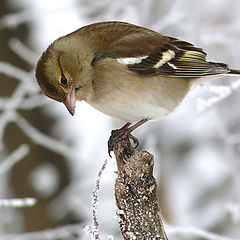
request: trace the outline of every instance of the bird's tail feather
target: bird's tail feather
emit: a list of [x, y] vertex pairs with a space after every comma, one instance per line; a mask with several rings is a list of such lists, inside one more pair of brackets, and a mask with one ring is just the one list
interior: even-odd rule
[[227, 73], [230, 75], [240, 75], [240, 70], [233, 69], [229, 69], [231, 70]]

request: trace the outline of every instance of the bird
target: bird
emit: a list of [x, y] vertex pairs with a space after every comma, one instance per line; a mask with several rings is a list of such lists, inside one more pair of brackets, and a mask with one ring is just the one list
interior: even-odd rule
[[36, 65], [35, 76], [40, 87], [45, 95], [65, 105], [71, 115], [74, 115], [76, 100], [84, 101], [98, 110], [112, 117], [127, 122], [122, 128], [113, 131], [108, 142], [108, 154], [112, 151], [115, 144], [123, 138], [128, 137], [138, 144], [138, 139], [131, 134], [133, 130], [150, 120], [164, 118], [175, 110], [181, 103], [190, 90], [201, 83], [228, 75], [240, 75], [240, 70], [231, 69], [227, 64], [207, 61], [206, 54], [202, 48], [196, 47], [192, 43], [168, 36], [164, 36], [157, 32], [150, 29], [125, 22], [112, 21], [94, 23], [80, 28], [73, 32], [59, 38], [52, 43], [42, 54]]

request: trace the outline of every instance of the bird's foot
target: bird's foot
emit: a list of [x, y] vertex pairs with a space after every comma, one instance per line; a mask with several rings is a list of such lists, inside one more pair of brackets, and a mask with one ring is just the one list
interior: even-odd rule
[[136, 148], [139, 144], [139, 140], [130, 133], [134, 130], [131, 127], [129, 128], [130, 123], [126, 123], [122, 128], [114, 130], [112, 130], [111, 135], [108, 141], [108, 153], [110, 157], [112, 157], [111, 156], [110, 152], [113, 151], [114, 146], [120, 141], [124, 140], [125, 139], [130, 139], [137, 145], [133, 148]]

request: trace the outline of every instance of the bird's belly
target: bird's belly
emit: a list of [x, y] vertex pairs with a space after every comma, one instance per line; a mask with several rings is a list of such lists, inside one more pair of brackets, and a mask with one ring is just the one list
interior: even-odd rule
[[94, 104], [90, 103], [93, 107], [106, 114], [112, 117], [129, 122], [136, 122], [141, 120], [142, 119], [158, 119], [163, 117], [169, 114], [169, 111], [159, 106], [155, 106], [147, 103], [148, 102], [141, 102], [127, 103], [121, 104], [123, 103], [117, 103], [109, 102], [109, 103], [99, 106], [98, 104]]
[[129, 122], [136, 122], [142, 119], [158, 119], [163, 117], [169, 114], [172, 111], [166, 108], [165, 109], [164, 104], [154, 99], [153, 95], [149, 94], [146, 96], [137, 97], [139, 96], [132, 96], [129, 94], [114, 94], [110, 94], [102, 98], [97, 101], [93, 101], [87, 102], [92, 106], [102, 112], [112, 117]]

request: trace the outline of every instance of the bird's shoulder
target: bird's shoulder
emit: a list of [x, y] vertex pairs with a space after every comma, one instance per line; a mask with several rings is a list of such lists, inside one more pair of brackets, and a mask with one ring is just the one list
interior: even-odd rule
[[112, 21], [110, 22], [105, 22], [97, 23], [86, 26], [81, 29], [83, 35], [89, 35], [88, 39], [94, 39], [94, 43], [97, 47], [100, 52], [106, 57], [116, 58], [125, 57], [138, 57], [142, 55], [148, 55], [154, 51], [158, 47], [165, 44], [169, 40], [157, 32], [137, 25], [131, 24], [124, 22], [120, 22]]

